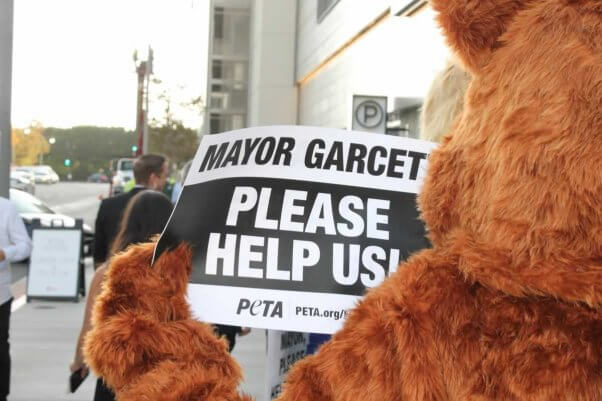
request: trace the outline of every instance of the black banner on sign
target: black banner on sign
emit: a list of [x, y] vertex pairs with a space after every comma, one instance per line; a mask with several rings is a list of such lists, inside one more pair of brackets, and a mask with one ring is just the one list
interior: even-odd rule
[[415, 194], [306, 181], [252, 177], [246, 178], [239, 177], [214, 180], [185, 186], [177, 206], [157, 247], [157, 254], [184, 241], [190, 243], [194, 250], [191, 283], [237, 287], [319, 293], [343, 294], [361, 296], [366, 289], [377, 285], [414, 251], [428, 247], [423, 224], [419, 219], [415, 204]]

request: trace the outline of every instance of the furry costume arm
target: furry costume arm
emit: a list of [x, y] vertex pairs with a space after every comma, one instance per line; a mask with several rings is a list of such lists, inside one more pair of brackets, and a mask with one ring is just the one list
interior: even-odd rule
[[112, 261], [105, 286], [94, 310], [94, 327], [86, 340], [85, 350], [87, 363], [115, 390], [118, 399], [175, 400], [239, 400], [243, 398], [235, 392], [242, 376], [240, 368], [230, 356], [225, 341], [216, 338], [210, 326], [191, 319], [185, 297], [185, 293], [190, 265], [190, 250], [184, 246], [162, 255], [154, 266], [150, 265], [154, 248], [152, 243], [132, 248]]
[[[88, 337], [86, 348], [87, 361], [95, 371], [103, 377], [105, 381], [117, 390], [132, 381], [139, 372], [150, 370], [152, 364], [168, 359], [175, 359], [196, 361], [208, 366], [219, 366], [225, 378], [237, 370], [229, 360], [225, 343], [214, 336], [212, 330], [209, 326], [190, 319], [171, 322], [159, 322], [142, 312], [128, 311], [117, 315], [97, 324], [93, 334]], [[186, 355], [182, 352], [186, 348]]]
[[347, 401], [352, 400], [373, 401], [426, 400], [445, 400], [445, 387], [439, 380], [438, 375], [433, 375], [429, 383], [417, 381], [415, 377], [426, 371], [439, 372], [440, 360], [434, 338], [438, 327], [429, 317], [434, 313], [431, 307], [440, 298], [440, 290], [436, 285], [425, 289], [424, 283], [441, 272], [439, 265], [443, 269], [444, 258], [429, 250], [415, 256], [379, 287], [370, 291], [349, 316], [343, 329], [334, 335], [330, 341], [321, 347], [317, 354], [305, 358], [294, 366], [286, 379], [283, 393], [277, 401]]
[[445, 32], [449, 45], [455, 50], [467, 67], [474, 73], [478, 72], [489, 57], [489, 53], [497, 47], [500, 36], [504, 33], [509, 22], [519, 10], [525, 6], [528, 0], [429, 0], [433, 8], [439, 13], [438, 20]]

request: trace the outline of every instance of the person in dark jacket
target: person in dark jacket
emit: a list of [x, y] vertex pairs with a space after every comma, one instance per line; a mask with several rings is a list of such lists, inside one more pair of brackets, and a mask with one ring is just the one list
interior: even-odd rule
[[113, 241], [117, 234], [122, 215], [130, 199], [143, 189], [149, 189], [162, 191], [165, 185], [168, 175], [168, 161], [163, 155], [147, 154], [139, 157], [135, 160], [133, 169], [134, 173], [135, 187], [129, 192], [105, 199], [101, 203], [97, 216], [95, 224], [94, 249], [94, 264], [96, 268], [106, 261]]
[[246, 335], [250, 333], [251, 329], [247, 327], [233, 326], [217, 324], [213, 325], [215, 333], [218, 337], [225, 337], [228, 342], [229, 350], [231, 353], [236, 343], [236, 336], [242, 336]]

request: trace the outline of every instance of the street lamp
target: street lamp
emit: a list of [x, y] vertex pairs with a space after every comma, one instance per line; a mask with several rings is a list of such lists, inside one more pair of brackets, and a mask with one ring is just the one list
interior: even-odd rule
[[52, 138], [49, 138], [49, 144], [54, 145], [56, 143], [56, 139], [54, 137], [50, 137]]

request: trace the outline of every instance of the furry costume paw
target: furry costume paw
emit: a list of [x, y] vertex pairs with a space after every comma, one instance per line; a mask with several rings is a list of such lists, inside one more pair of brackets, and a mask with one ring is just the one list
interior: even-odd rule
[[119, 400], [160, 400], [164, 401], [203, 400], [223, 400], [234, 401], [251, 399], [239, 395], [236, 390], [242, 376], [240, 368], [228, 353], [228, 347], [224, 340], [216, 338], [210, 326], [192, 319], [185, 297], [191, 261], [190, 249], [183, 245], [172, 251], [164, 253], [151, 268], [154, 242], [129, 248], [125, 253], [114, 258], [107, 273], [102, 293], [96, 303], [93, 316], [94, 328], [86, 338], [85, 357], [90, 367], [114, 389]]

